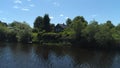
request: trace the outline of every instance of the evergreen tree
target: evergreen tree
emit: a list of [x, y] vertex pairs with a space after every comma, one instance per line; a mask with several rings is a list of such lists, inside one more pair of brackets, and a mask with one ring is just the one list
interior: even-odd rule
[[38, 16], [35, 20], [34, 24], [34, 28], [39, 30], [43, 30], [43, 18], [40, 16]]
[[46, 32], [50, 32], [51, 31], [50, 26], [50, 19], [48, 14], [45, 14], [43, 20], [43, 28]]

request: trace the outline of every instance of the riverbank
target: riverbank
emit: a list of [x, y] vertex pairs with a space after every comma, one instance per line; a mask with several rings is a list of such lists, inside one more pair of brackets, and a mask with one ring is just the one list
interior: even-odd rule
[[54, 46], [52, 45], [59, 46], [66, 46], [77, 47], [94, 48], [105, 48], [110, 49], [119, 48], [120, 46], [120, 24], [115, 26], [115, 24], [114, 26], [110, 20], [109, 22], [109, 20], [102, 24], [100, 24], [96, 21], [94, 20], [88, 23], [83, 16], [76, 16], [76, 17], [72, 19], [68, 19], [66, 20], [66, 24], [57, 24], [57, 25], [50, 23], [50, 19], [48, 14], [45, 14], [44, 17], [38, 16], [35, 20], [33, 24], [34, 24], [34, 27], [32, 28], [25, 22], [21, 22], [15, 21], [9, 24], [5, 23], [0, 21], [0, 41], [7, 42], [14, 42], [25, 43], [30, 44], [35, 43], [46, 46]]
[[119, 51], [120, 49], [120, 45], [119, 44], [111, 45], [107, 45], [93, 44], [89, 44], [86, 42], [85, 44], [81, 43], [83, 44], [78, 43], [80, 44], [73, 42], [75, 43], [67, 42], [47, 42], [49, 41], [45, 42], [41, 42], [43, 43], [37, 42], [30, 42], [26, 43], [25, 41], [25, 43], [17, 42], [11, 42], [5, 41], [7, 42], [0, 42], [1, 43], [8, 43], [6, 44], [11, 43], [17, 43], [15, 44], [19, 43], [17, 44], [30, 45], [35, 45], [33, 44], [41, 46], [45, 47], [43, 46], [48, 47], [53, 47], [51, 46], [58, 47], [71, 47], [80, 48], [94, 50], [114, 50], [115, 52], [115, 50]]

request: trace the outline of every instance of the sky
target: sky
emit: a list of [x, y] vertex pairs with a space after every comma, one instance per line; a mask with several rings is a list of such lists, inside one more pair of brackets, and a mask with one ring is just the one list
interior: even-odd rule
[[14, 21], [18, 21], [22, 22], [25, 21], [32, 27], [33, 27], [33, 23], [37, 16], [44, 16], [45, 14], [49, 14], [50, 20], [51, 18], [51, 23], [57, 24], [58, 23], [65, 23], [66, 19], [69, 18], [73, 19], [76, 16], [82, 16], [89, 22], [93, 20], [95, 20], [99, 22], [100, 23], [104, 23], [108, 20], [111, 20], [114, 25], [116, 25], [120, 23], [120, 0], [0, 0], [0, 20], [4, 22], [10, 23]]

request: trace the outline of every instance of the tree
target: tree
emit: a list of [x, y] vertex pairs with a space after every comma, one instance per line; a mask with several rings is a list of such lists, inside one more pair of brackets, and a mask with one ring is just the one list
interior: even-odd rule
[[108, 22], [107, 20], [105, 24], [108, 28], [109, 26], [109, 29], [111, 29], [115, 27], [109, 19]]
[[96, 33], [94, 37], [96, 41], [100, 46], [101, 47], [110, 47], [110, 44], [111, 46], [114, 41], [111, 31], [111, 29], [109, 28], [110, 27], [105, 24], [101, 24], [99, 27], [99, 31]]
[[116, 43], [116, 44], [120, 44], [119, 40], [120, 42], [120, 25], [119, 23], [116, 27], [111, 29], [112, 35], [112, 36], [114, 39]]
[[95, 34], [99, 31], [99, 26], [97, 21], [93, 20], [94, 21], [91, 21], [89, 25], [82, 31], [82, 36], [86, 38], [84, 39], [88, 40], [85, 42], [91, 43], [95, 43], [95, 39], [94, 38]]
[[76, 39], [80, 39], [81, 37], [81, 33], [84, 28], [85, 30], [86, 25], [87, 27], [87, 21], [83, 18], [85, 17], [79, 16], [78, 16], [74, 18], [70, 28], [72, 28], [74, 30]]
[[50, 32], [51, 31], [50, 26], [50, 19], [48, 14], [45, 14], [43, 20], [43, 28], [46, 32]]
[[34, 29], [38, 29], [38, 31], [43, 30], [43, 18], [40, 16], [38, 16], [35, 20], [34, 25]]
[[119, 31], [120, 31], [120, 24], [119, 24], [114, 28]]
[[72, 21], [69, 17], [66, 21], [67, 26], [71, 26], [69, 25], [73, 22]]
[[9, 25], [11, 26], [11, 27], [15, 34], [16, 32], [17, 34], [16, 33], [17, 41], [25, 43], [27, 43], [31, 41], [32, 34], [31, 36], [32, 31], [31, 27], [25, 22], [19, 22], [15, 21]]
[[54, 24], [50, 24], [50, 29], [53, 33], [55, 29], [55, 25]]
[[6, 40], [8, 29], [6, 26], [1, 23], [0, 24], [0, 41], [6, 41]]
[[19, 37], [19, 41], [23, 43], [28, 43], [32, 41], [32, 37], [31, 33], [25, 30], [21, 31], [20, 32]]
[[0, 21], [0, 24], [7, 27], [7, 23]]
[[8, 33], [7, 34], [7, 41], [12, 42], [17, 42], [17, 32], [13, 29], [9, 29]]

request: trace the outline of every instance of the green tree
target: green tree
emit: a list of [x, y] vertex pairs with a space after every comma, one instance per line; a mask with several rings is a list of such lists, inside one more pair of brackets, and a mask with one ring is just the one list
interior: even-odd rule
[[7, 27], [7, 23], [0, 21], [0, 24]]
[[110, 44], [111, 46], [114, 41], [111, 31], [111, 29], [109, 28], [110, 27], [105, 24], [101, 24], [99, 27], [99, 31], [96, 33], [94, 37], [96, 41], [100, 46], [101, 47], [110, 47]]
[[6, 26], [0, 23], [0, 41], [6, 41], [6, 40], [8, 29]]
[[120, 24], [119, 24], [114, 28], [118, 31], [120, 31]]
[[13, 29], [9, 29], [8, 33], [7, 34], [7, 41], [12, 42], [17, 42], [17, 38], [16, 35], [17, 37], [17, 32]]
[[37, 31], [43, 30], [43, 18], [40, 16], [39, 16], [35, 19], [34, 24], [34, 29], [39, 30]]
[[94, 21], [91, 21], [89, 25], [82, 31], [82, 36], [85, 37], [86, 41], [87, 39], [86, 43], [88, 41], [90, 43], [95, 43], [95, 39], [94, 38], [95, 34], [99, 31], [99, 26], [97, 21], [93, 20]]
[[111, 29], [115, 27], [109, 19], [108, 22], [107, 20], [105, 24], [108, 28], [109, 26], [109, 29]]
[[116, 43], [116, 44], [120, 44], [119, 40], [120, 42], [120, 25], [119, 23], [116, 27], [111, 29], [112, 35]]
[[74, 18], [70, 28], [72, 28], [74, 30], [76, 39], [80, 39], [81, 37], [81, 33], [84, 28], [85, 30], [86, 25], [87, 27], [87, 21], [83, 18], [85, 17], [79, 16], [78, 16]]
[[21, 31], [20, 32], [19, 37], [19, 41], [23, 43], [28, 43], [32, 41], [32, 37], [31, 33], [25, 30]]
[[46, 32], [50, 32], [51, 31], [50, 26], [50, 19], [48, 14], [45, 14], [43, 20], [43, 28]]
[[28, 43], [30, 41], [31, 41], [32, 34], [32, 30], [30, 26], [25, 22], [20, 22], [15, 21], [9, 25], [11, 26], [12, 30], [14, 30], [14, 32], [18, 34], [16, 34], [17, 39], [19, 42]]
[[71, 26], [69, 25], [73, 22], [72, 21], [69, 17], [66, 21], [67, 26]]
[[50, 29], [53, 33], [55, 29], [55, 25], [54, 24], [50, 24]]

